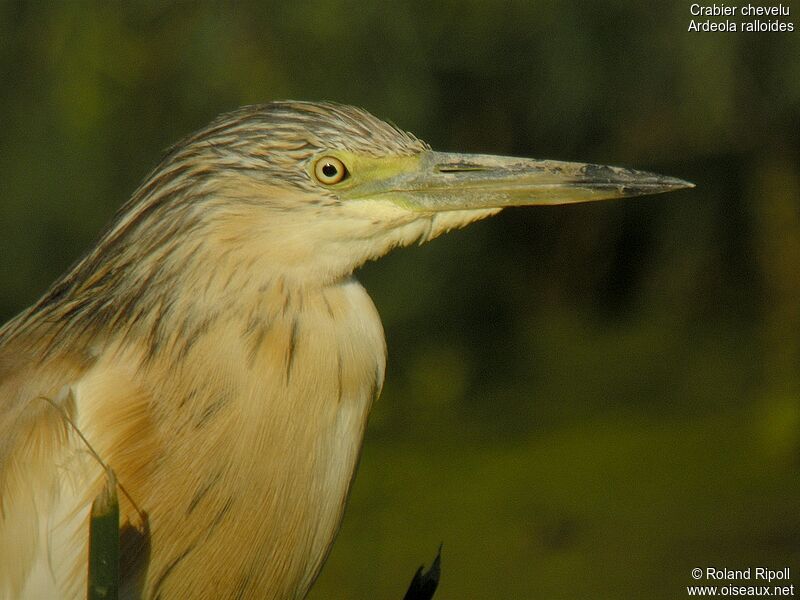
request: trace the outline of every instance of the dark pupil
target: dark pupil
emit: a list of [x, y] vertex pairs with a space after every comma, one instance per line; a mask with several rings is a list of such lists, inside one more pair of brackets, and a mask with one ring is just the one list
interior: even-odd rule
[[328, 163], [323, 166], [322, 170], [323, 174], [327, 177], [333, 177], [337, 175], [338, 171], [337, 167], [330, 163]]

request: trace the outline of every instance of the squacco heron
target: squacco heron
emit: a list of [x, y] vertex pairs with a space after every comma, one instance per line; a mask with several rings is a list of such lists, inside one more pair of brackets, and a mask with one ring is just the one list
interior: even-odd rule
[[[356, 108], [328, 103], [276, 102], [227, 113], [174, 147], [125, 204], [92, 250], [30, 307], [0, 329], [0, 598], [82, 598], [86, 590], [88, 511], [106, 476], [97, 456], [114, 470], [128, 497], [121, 496], [123, 598], [215, 599], [230, 598], [297, 599], [304, 598], [319, 572], [338, 529], [357, 463], [368, 414], [383, 385], [386, 351], [381, 321], [370, 298], [353, 276], [358, 266], [395, 248], [429, 240], [511, 206], [573, 203], [659, 193], [690, 186], [682, 180], [627, 169], [567, 162], [436, 152], [421, 140]], [[149, 515], [147, 532], [141, 532], [141, 511]]]

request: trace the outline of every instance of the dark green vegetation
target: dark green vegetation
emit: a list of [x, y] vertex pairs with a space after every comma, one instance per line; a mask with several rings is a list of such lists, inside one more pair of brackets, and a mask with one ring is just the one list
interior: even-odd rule
[[470, 2], [329, 2], [211, 4], [143, 2], [103, 7], [105, 3], [0, 3], [0, 317], [4, 320], [34, 300], [89, 244], [170, 143], [237, 105], [278, 98], [327, 99], [359, 105], [412, 131], [438, 149], [509, 154], [626, 165], [695, 181], [696, 190], [598, 205], [516, 209], [425, 246], [397, 252], [360, 273], [384, 319], [390, 351], [387, 385], [371, 421], [360, 471], [342, 531], [311, 599], [399, 597], [414, 569], [444, 540], [447, 561], [437, 598], [683, 598], [692, 567], [797, 567], [800, 559], [800, 65], [800, 34], [688, 34], [688, 4], [608, 1], [593, 3], [480, 1]]
[[120, 518], [115, 476], [113, 470], [108, 469], [104, 488], [93, 501], [91, 511], [87, 596], [88, 600], [114, 600], [118, 598], [120, 562]]

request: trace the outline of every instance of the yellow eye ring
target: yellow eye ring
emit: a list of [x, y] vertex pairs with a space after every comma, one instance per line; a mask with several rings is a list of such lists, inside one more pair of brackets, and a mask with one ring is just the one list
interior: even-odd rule
[[327, 185], [332, 185], [340, 182], [349, 174], [343, 162], [337, 158], [330, 156], [326, 156], [317, 161], [314, 168], [314, 174], [318, 181]]

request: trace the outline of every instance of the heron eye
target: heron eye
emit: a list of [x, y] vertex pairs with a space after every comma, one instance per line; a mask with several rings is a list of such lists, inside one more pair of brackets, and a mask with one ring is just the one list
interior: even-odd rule
[[328, 185], [332, 185], [340, 182], [349, 174], [344, 164], [337, 158], [328, 156], [318, 160], [315, 166], [315, 177], [322, 183]]

